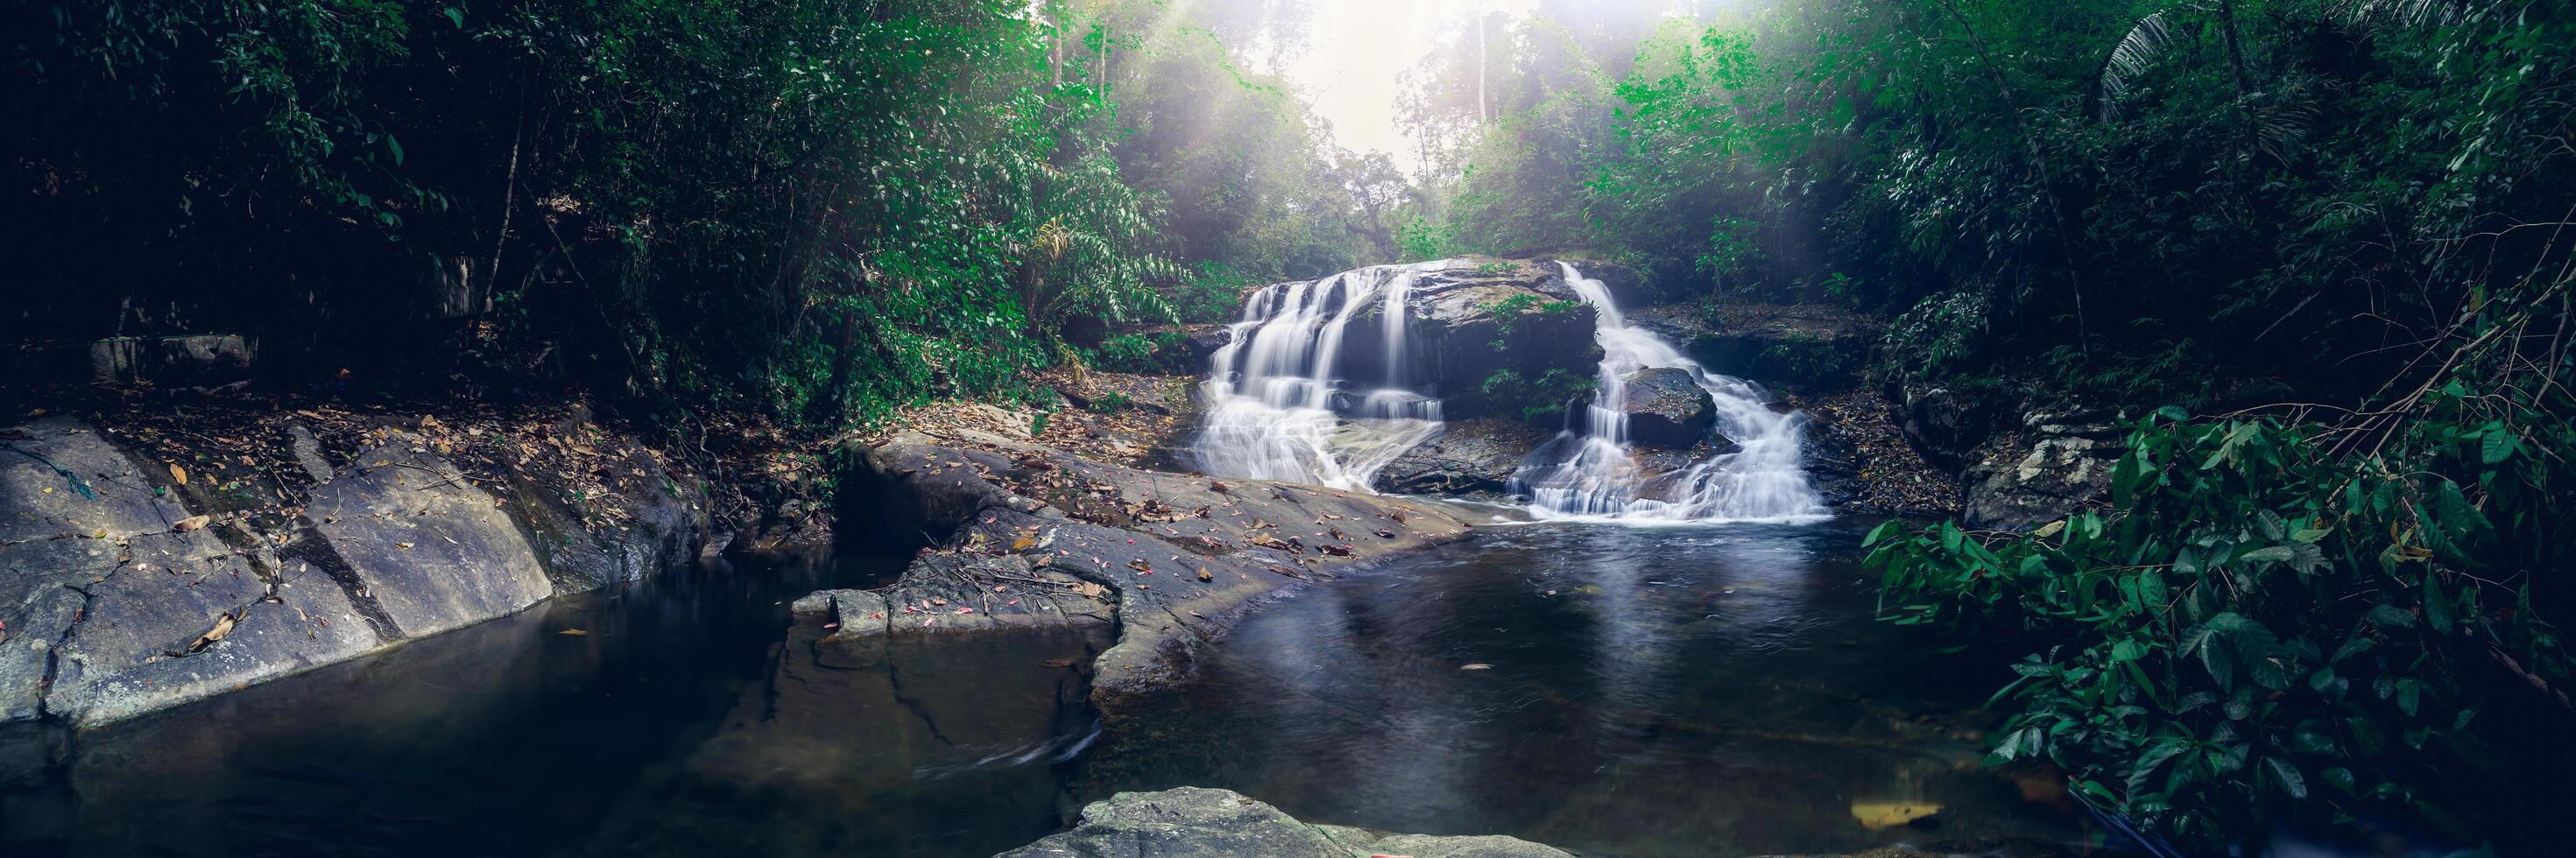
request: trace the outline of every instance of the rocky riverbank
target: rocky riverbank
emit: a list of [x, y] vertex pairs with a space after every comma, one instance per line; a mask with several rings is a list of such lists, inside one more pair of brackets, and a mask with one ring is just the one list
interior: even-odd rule
[[1005, 410], [971, 407], [917, 416], [904, 431], [855, 443], [842, 494], [846, 537], [883, 546], [928, 541], [895, 584], [877, 590], [825, 590], [797, 602], [798, 611], [826, 616], [835, 640], [954, 634], [996, 629], [1115, 627], [1117, 642], [1094, 661], [1094, 697], [1114, 697], [1147, 689], [1187, 668], [1192, 648], [1223, 633], [1258, 601], [1396, 553], [1459, 538], [1470, 526], [1456, 509], [1430, 501], [1275, 482], [1229, 480], [1110, 464], [1043, 443]]
[[693, 556], [711, 532], [708, 496], [700, 477], [632, 439], [589, 423], [583, 408], [475, 416], [329, 406], [265, 407], [275, 403], [191, 402], [181, 416], [98, 411], [79, 417], [43, 413], [0, 430], [0, 604], [0, 718], [13, 725], [52, 722], [88, 729], [521, 610], [547, 597], [646, 576]]

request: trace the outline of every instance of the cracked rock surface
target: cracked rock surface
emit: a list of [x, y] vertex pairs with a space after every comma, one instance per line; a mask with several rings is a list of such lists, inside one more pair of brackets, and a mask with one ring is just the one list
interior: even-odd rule
[[[55, 415], [0, 429], [0, 730], [48, 724], [92, 728], [351, 658], [397, 643], [519, 611], [571, 584], [597, 586], [595, 572], [559, 576], [538, 548], [566, 542], [559, 529], [519, 520], [419, 435], [385, 431], [335, 455], [300, 425], [279, 429], [276, 444], [292, 449], [292, 478], [197, 473], [134, 451], [124, 440], [82, 421]], [[657, 539], [688, 523], [676, 519], [643, 531]]]
[[1456, 539], [1469, 529], [1453, 508], [1429, 501], [1274, 482], [1226, 480], [1102, 464], [1042, 446], [998, 438], [977, 447], [938, 446], [900, 437], [868, 450], [848, 492], [890, 531], [928, 533], [934, 541], [891, 586], [872, 591], [829, 590], [798, 601], [800, 612], [833, 614], [837, 639], [950, 634], [991, 629], [1117, 627], [1117, 643], [1095, 660], [1095, 694], [1113, 696], [1140, 691], [1186, 668], [1194, 644], [1221, 635], [1257, 600], [1388, 555]]

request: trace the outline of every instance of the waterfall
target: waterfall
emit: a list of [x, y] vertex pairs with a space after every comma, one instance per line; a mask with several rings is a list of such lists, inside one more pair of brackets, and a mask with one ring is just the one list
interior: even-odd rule
[[[1804, 414], [1770, 409], [1763, 391], [1752, 383], [1710, 372], [1649, 331], [1628, 324], [1603, 283], [1583, 277], [1571, 263], [1559, 262], [1568, 284], [1597, 311], [1596, 338], [1603, 351], [1595, 393], [1579, 429], [1569, 428], [1532, 454], [1512, 480], [1516, 489], [1532, 496], [1531, 511], [1542, 518], [1610, 518], [1636, 520], [1787, 520], [1829, 513], [1807, 481], [1800, 462]], [[1620, 409], [1628, 375], [1647, 368], [1682, 368], [1714, 402], [1717, 417], [1713, 431], [1740, 446], [1736, 451], [1696, 462], [1670, 478], [1654, 480], [1651, 489], [1640, 480], [1640, 469], [1631, 454], [1628, 414]]]
[[[1406, 266], [1375, 266], [1308, 282], [1274, 284], [1251, 295], [1241, 318], [1229, 327], [1228, 342], [1213, 354], [1210, 378], [1203, 385], [1211, 409], [1191, 452], [1200, 470], [1213, 476], [1291, 481], [1365, 492], [1378, 471], [1408, 450], [1440, 432], [1441, 401], [1408, 390], [1407, 300], [1420, 271], [1440, 263]], [[1372, 306], [1380, 312], [1374, 341], [1348, 355], [1344, 347], [1354, 317]], [[1383, 371], [1367, 374], [1383, 386], [1361, 391], [1347, 389], [1351, 359], [1383, 361]]]

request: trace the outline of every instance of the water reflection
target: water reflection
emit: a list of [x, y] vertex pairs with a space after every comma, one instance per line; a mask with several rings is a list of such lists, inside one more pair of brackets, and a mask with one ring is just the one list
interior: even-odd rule
[[1539, 524], [1304, 594], [1248, 621], [1221, 649], [1204, 680], [1178, 690], [1120, 728], [1093, 762], [1085, 792], [1190, 784], [1226, 786], [1259, 796], [1304, 818], [1427, 833], [1507, 832], [1595, 855], [1714, 855], [1864, 849], [1875, 845], [2015, 838], [2044, 845], [2078, 836], [2070, 818], [2026, 802], [2012, 782], [1979, 767], [1972, 709], [1993, 678], [1958, 671], [2001, 662], [1942, 659], [1867, 617], [1874, 592], [1857, 578], [1849, 528], [1764, 525], [1652, 529]]
[[1874, 593], [1853, 568], [1849, 528], [1739, 525], [1658, 529], [1552, 524], [1487, 529], [1476, 539], [1301, 593], [1253, 617], [1209, 653], [1202, 679], [1103, 717], [1090, 708], [1081, 668], [1108, 640], [1078, 632], [822, 644], [820, 620], [790, 622], [785, 602], [818, 587], [866, 584], [892, 567], [865, 563], [714, 566], [583, 597], [86, 735], [34, 793], [0, 771], [0, 855], [158, 855], [988, 855], [1058, 830], [1086, 802], [1119, 790], [1192, 784], [1240, 789], [1310, 820], [1433, 833], [1511, 833], [1597, 855], [1711, 855], [1823, 851], [2007, 836], [2064, 843], [2073, 825], [1976, 763], [1974, 704], [1996, 684], [1993, 654], [1944, 659], [1867, 616]]
[[841, 563], [755, 562], [678, 571], [651, 582], [549, 603], [521, 614], [80, 737], [56, 802], [75, 818], [66, 839], [0, 833], [0, 855], [433, 855], [987, 855], [1051, 833], [1073, 806], [1065, 766], [1099, 729], [1074, 664], [1106, 645], [1102, 635], [1040, 634], [859, 646], [821, 645], [819, 620], [790, 625], [785, 602], [821, 586], [871, 585], [891, 567], [850, 560]]

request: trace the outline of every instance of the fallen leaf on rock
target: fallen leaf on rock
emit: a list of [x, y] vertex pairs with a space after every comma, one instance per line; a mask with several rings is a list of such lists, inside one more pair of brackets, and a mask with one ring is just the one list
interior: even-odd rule
[[175, 482], [183, 486], [188, 483], [188, 472], [181, 466], [176, 463], [169, 463], [169, 470]]
[[396, 542], [396, 548], [403, 550], [410, 550], [414, 545], [414, 543], [408, 542]]
[[179, 532], [187, 532], [205, 528], [210, 522], [210, 515], [198, 515], [179, 520], [172, 525], [173, 530]]
[[1909, 824], [1917, 820], [1937, 814], [1943, 810], [1943, 804], [1933, 802], [1900, 800], [1894, 801], [1854, 800], [1850, 806], [1850, 814], [1866, 828], [1874, 830]]
[[237, 619], [231, 613], [219, 616], [212, 629], [199, 637], [187, 649], [192, 653], [201, 651], [211, 644], [223, 640], [235, 626]]
[[559, 630], [558, 635], [575, 636], [586, 636], [588, 632], [582, 629], [568, 629]]

